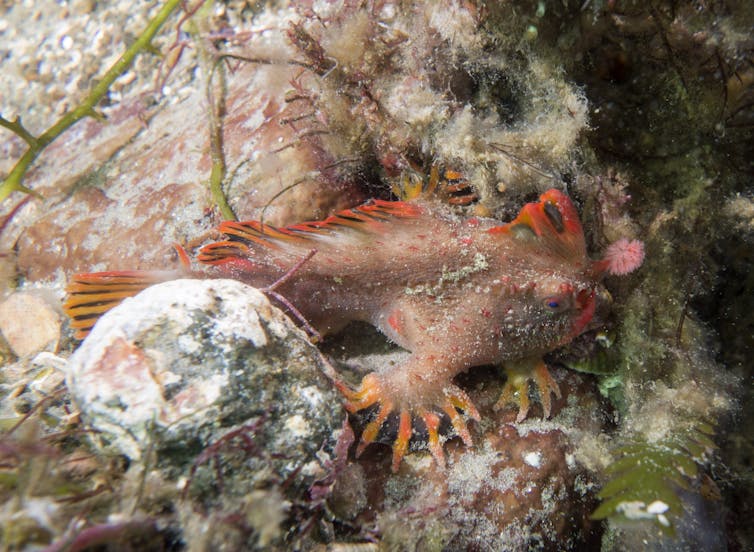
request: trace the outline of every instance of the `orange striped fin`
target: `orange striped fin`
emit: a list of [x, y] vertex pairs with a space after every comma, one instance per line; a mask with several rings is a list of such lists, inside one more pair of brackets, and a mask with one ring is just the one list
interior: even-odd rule
[[65, 313], [71, 318], [71, 327], [76, 330], [75, 339], [82, 339], [86, 337], [98, 319], [104, 314], [122, 302], [126, 298], [134, 296], [144, 289], [154, 284], [174, 279], [179, 275], [176, 271], [110, 271], [105, 272], [78, 274], [73, 277], [66, 288], [68, 297], [63, 306]]
[[232, 241], [223, 241], [208, 244], [202, 247], [197, 256], [197, 260], [201, 263], [205, 264], [216, 265], [223, 264], [234, 259], [241, 258], [248, 256], [249, 249], [244, 243]]
[[255, 221], [240, 222], [230, 221], [225, 221], [219, 226], [219, 230], [231, 239], [238, 239], [248, 242], [252, 242], [269, 247], [274, 247], [274, 242], [281, 240], [289, 240], [294, 237], [291, 232], [284, 228], [278, 228]]
[[536, 237], [547, 247], [569, 260], [580, 260], [586, 256], [586, 250], [584, 236], [578, 213], [570, 199], [565, 193], [555, 189], [551, 189], [541, 195], [538, 202], [527, 203], [513, 221], [504, 225], [491, 228], [488, 232], [494, 234], [510, 234], [524, 238]]
[[366, 232], [374, 231], [381, 224], [397, 218], [413, 218], [421, 213], [420, 207], [414, 204], [400, 201], [395, 202], [379, 200], [373, 200], [359, 207], [341, 211], [321, 221], [306, 222], [283, 227], [276, 227], [256, 221], [237, 222], [233, 221], [223, 222], [218, 229], [227, 236], [227, 240], [206, 245], [199, 251], [198, 260], [206, 264], [221, 264], [240, 257], [248, 256], [248, 245], [254, 244], [273, 249], [283, 248], [287, 244], [303, 244], [319, 237], [333, 235], [344, 230], [354, 230]]

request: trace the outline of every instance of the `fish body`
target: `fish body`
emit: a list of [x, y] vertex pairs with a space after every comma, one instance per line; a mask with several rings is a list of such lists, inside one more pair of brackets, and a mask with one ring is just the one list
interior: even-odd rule
[[[351, 413], [377, 406], [374, 416], [363, 432], [357, 454], [375, 439], [389, 416], [398, 415], [398, 433], [393, 446], [393, 470], [398, 468], [418, 418], [428, 434], [428, 447], [440, 465], [445, 463], [437, 429], [443, 416], [449, 418], [458, 436], [471, 445], [465, 417], [480, 417], [467, 395], [453, 383], [453, 377], [475, 366], [499, 363], [511, 365], [510, 377], [501, 397], [501, 407], [516, 395], [520, 396], [519, 420], [527, 414], [529, 379], [537, 384], [545, 413], [549, 417], [551, 394], [560, 395], [542, 360], [542, 355], [570, 341], [587, 327], [592, 318], [600, 289], [599, 276], [610, 268], [604, 261], [593, 262], [587, 255], [579, 216], [566, 194], [550, 189], [536, 202], [527, 204], [515, 220], [504, 225], [493, 219], [457, 217], [429, 201], [396, 202], [376, 201], [334, 215], [325, 220], [278, 228], [255, 221], [222, 223], [219, 229], [227, 239], [203, 246], [196, 259], [206, 267], [200, 276], [234, 278], [260, 288], [269, 288], [320, 334], [333, 333], [352, 321], [367, 321], [411, 354], [404, 363], [386, 367], [365, 377], [356, 391], [339, 384]], [[138, 285], [138, 272], [78, 275], [69, 289], [72, 295], [65, 307], [75, 320], [88, 305], [106, 303], [105, 296], [119, 278], [131, 278]], [[140, 280], [145, 285], [153, 282], [145, 276]], [[149, 273], [154, 281], [165, 277]], [[118, 287], [117, 301], [125, 292]]]

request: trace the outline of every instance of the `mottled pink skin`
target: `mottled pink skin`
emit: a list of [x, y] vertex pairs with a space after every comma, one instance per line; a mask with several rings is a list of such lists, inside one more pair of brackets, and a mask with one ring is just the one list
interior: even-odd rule
[[344, 228], [292, 243], [276, 242], [277, 250], [253, 244], [249, 258], [217, 265], [221, 274], [260, 287], [269, 285], [312, 250], [318, 251], [278, 290], [323, 334], [334, 331], [355, 320], [365, 321], [379, 328], [387, 337], [413, 354], [404, 364], [384, 367], [377, 375], [396, 410], [428, 408], [441, 404], [453, 377], [471, 367], [522, 358], [538, 357], [576, 337], [592, 317], [595, 282], [583, 245], [583, 237], [578, 235], [577, 246], [562, 250], [548, 246], [530, 232], [489, 232], [500, 223], [490, 219], [460, 219], [429, 203], [417, 203], [415, 216], [397, 217], [381, 222], [371, 222], [365, 231]]

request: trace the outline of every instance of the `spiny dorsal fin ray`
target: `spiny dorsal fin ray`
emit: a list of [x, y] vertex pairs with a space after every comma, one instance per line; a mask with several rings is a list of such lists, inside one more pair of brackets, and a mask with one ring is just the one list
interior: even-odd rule
[[538, 202], [529, 203], [524, 206], [517, 217], [512, 221], [504, 225], [491, 228], [489, 232], [493, 234], [498, 233], [509, 234], [526, 239], [531, 239], [539, 242], [545, 247], [567, 260], [574, 261], [586, 259], [586, 249], [583, 231], [577, 211], [569, 197], [561, 191], [554, 189], [550, 189], [541, 195]]
[[213, 265], [214, 264], [221, 264], [231, 259], [235, 258], [248, 256], [249, 250], [247, 245], [238, 241], [225, 241], [212, 243], [202, 247], [197, 256], [197, 259], [200, 263]]
[[219, 226], [219, 230], [227, 236], [227, 240], [206, 245], [199, 251], [198, 260], [206, 264], [220, 264], [231, 261], [241, 256], [248, 256], [249, 250], [248, 245], [254, 244], [271, 249], [280, 249], [288, 245], [299, 245], [311, 247], [309, 242], [339, 233], [353, 231], [368, 233], [378, 231], [383, 223], [395, 218], [412, 218], [419, 215], [420, 209], [417, 205], [400, 201], [395, 202], [379, 200], [373, 200], [359, 207], [340, 211], [321, 221], [306, 222], [285, 227], [276, 227], [256, 221], [237, 222], [233, 221], [226, 221]]

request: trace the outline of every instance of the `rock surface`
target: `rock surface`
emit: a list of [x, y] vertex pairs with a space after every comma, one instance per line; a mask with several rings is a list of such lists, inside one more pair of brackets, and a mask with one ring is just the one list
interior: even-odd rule
[[[108, 121], [82, 120], [46, 149], [24, 181], [47, 199], [26, 203], [3, 231], [3, 239], [14, 245], [16, 270], [29, 281], [48, 280], [75, 272], [121, 269], [164, 268], [170, 263], [171, 243], [190, 244], [220, 222], [207, 184], [212, 168], [209, 144], [208, 109], [204, 77], [187, 54], [174, 72], [186, 76], [196, 71], [198, 77], [190, 82], [169, 81], [176, 90], [153, 107], [147, 98], [130, 98], [105, 111]], [[227, 72], [226, 114], [222, 122], [223, 155], [227, 170], [224, 188], [237, 217], [242, 220], [263, 218], [271, 224], [280, 225], [323, 218], [336, 210], [352, 206], [366, 199], [355, 183], [364, 179], [347, 168], [360, 165], [344, 163], [336, 169], [333, 164], [354, 152], [344, 150], [334, 153], [324, 143], [324, 133], [308, 133], [299, 120], [313, 111], [306, 101], [290, 101], [291, 84], [301, 69], [284, 61], [296, 55], [285, 39], [288, 18], [295, 16], [292, 11], [259, 23], [268, 30], [263, 34], [252, 33], [237, 54], [274, 60], [268, 64], [242, 64]], [[8, 212], [18, 199], [15, 195], [3, 202], [0, 212]], [[285, 190], [282, 201], [276, 197]]]

